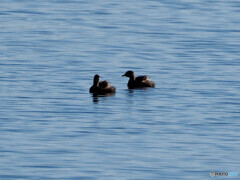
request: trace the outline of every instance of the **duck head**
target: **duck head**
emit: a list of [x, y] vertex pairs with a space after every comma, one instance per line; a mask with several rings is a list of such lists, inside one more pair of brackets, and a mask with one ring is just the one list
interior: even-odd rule
[[134, 78], [135, 76], [133, 71], [128, 71], [123, 75], [121, 76], [125, 76], [130, 78]]

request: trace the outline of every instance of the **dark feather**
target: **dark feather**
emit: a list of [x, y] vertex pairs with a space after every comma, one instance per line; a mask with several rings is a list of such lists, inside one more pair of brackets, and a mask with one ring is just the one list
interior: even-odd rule
[[150, 77], [148, 76], [139, 76], [137, 77], [136, 77], [135, 81], [137, 82], [141, 82], [146, 80], [150, 80]]

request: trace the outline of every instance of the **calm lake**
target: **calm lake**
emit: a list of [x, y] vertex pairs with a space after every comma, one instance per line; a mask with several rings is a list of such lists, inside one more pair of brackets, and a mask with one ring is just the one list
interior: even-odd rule
[[[240, 172], [240, 17], [240, 1], [236, 0], [189, 0], [169, 1], [165, 0], [133, 1], [121, 0], [116, 1], [98, 0], [44, 0], [40, 1], [20, 0], [1, 0], [0, 7], [0, 179], [148, 179], [211, 179], [210, 172]], [[118, 89], [114, 96], [94, 97], [88, 92], [95, 74], [99, 74], [102, 80], [107, 80]], [[127, 90], [128, 79], [121, 76], [128, 70], [133, 70], [136, 75], [149, 75], [156, 84], [156, 88]]]

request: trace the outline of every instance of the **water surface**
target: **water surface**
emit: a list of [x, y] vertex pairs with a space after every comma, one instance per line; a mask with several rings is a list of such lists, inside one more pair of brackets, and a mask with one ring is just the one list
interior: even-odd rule
[[[45, 1], [37, 2], [26, 0], [20, 2], [15, 0], [2, 0], [0, 7], [0, 150], [0, 179], [208, 179], [210, 171], [239, 172], [240, 129], [240, 61], [240, 28], [239, 11], [240, 5], [239, 1], [181, 0], [175, 3], [164, 0], [155, 0], [143, 2], [122, 0], [116, 2], [75, 0]], [[120, 77], [128, 70], [133, 70], [138, 75], [150, 75], [157, 85], [155, 89], [127, 91], [127, 78]], [[118, 90], [114, 96], [94, 98], [88, 92], [93, 76], [98, 73], [104, 79], [109, 80]]]

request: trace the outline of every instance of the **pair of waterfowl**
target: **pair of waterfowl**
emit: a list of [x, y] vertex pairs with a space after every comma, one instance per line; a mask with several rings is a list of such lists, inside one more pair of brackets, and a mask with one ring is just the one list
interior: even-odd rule
[[[140, 76], [136, 77], [133, 71], [127, 71], [123, 76], [129, 77], [128, 85], [127, 83], [129, 89], [140, 88], [150, 87], [154, 87], [155, 85], [156, 84], [152, 81], [151, 80], [149, 76]], [[97, 73], [94, 77], [93, 84], [91, 88], [89, 90], [90, 93], [103, 94], [111, 93], [115, 93], [116, 92], [116, 88], [113, 86], [107, 81], [100, 81], [100, 77]]]

